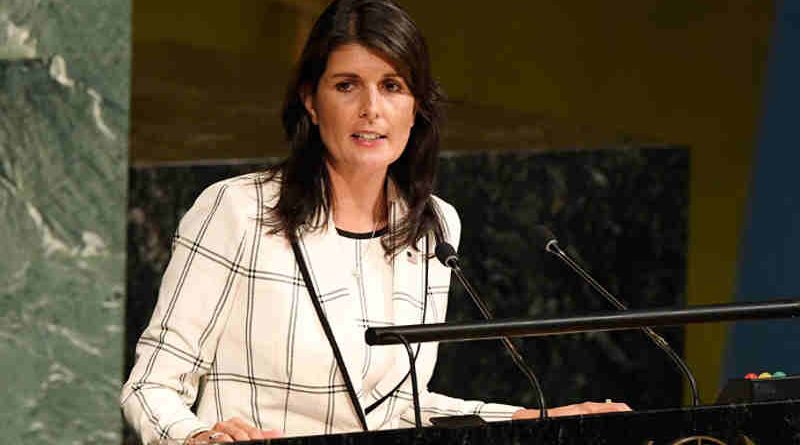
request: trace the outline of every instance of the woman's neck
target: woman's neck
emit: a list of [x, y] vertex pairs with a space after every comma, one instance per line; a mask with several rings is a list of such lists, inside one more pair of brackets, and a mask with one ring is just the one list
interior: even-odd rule
[[361, 174], [345, 172], [328, 165], [328, 172], [331, 183], [333, 202], [332, 208], [334, 223], [337, 228], [356, 233], [364, 233], [380, 229], [385, 223], [386, 216], [385, 191], [386, 171], [379, 174], [372, 172], [368, 174]]

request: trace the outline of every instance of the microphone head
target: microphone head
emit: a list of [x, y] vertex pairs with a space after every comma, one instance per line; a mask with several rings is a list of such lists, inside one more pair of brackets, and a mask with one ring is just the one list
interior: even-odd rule
[[553, 246], [558, 244], [557, 238], [555, 236], [549, 229], [549, 228], [543, 225], [538, 225], [533, 228], [533, 240], [535, 245], [539, 246], [545, 250], [549, 252]]
[[438, 260], [446, 267], [451, 268], [457, 265], [458, 257], [454, 248], [452, 245], [446, 242], [438, 242], [435, 248], [435, 255]]
[[549, 228], [543, 225], [536, 225], [533, 229], [534, 243], [543, 247], [551, 241], [556, 240], [555, 236], [549, 229]]

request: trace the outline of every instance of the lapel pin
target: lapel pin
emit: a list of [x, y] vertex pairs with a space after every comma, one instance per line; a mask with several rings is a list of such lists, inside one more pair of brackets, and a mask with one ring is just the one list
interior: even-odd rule
[[406, 251], [408, 260], [411, 264], [417, 264], [417, 255], [415, 255], [412, 251], [408, 250]]

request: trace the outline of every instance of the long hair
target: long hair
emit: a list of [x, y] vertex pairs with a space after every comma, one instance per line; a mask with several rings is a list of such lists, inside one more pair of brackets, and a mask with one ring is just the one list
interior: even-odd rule
[[303, 95], [316, 91], [331, 52], [342, 45], [356, 43], [379, 53], [393, 64], [408, 86], [415, 99], [415, 116], [409, 139], [401, 156], [388, 167], [388, 174], [395, 184], [409, 211], [381, 241], [387, 255], [393, 255], [406, 246], [415, 247], [418, 240], [430, 233], [441, 239], [443, 226], [431, 197], [437, 171], [443, 94], [439, 86], [432, 78], [427, 44], [411, 18], [393, 0], [335, 0], [327, 7], [313, 26], [287, 90], [282, 115], [284, 131], [291, 150], [289, 157], [266, 172], [265, 180], [279, 179], [280, 189], [277, 203], [266, 211], [264, 220], [271, 234], [281, 233], [294, 242], [301, 226], [317, 228], [326, 224], [331, 204], [331, 184], [325, 164], [326, 151], [319, 133], [304, 105]]

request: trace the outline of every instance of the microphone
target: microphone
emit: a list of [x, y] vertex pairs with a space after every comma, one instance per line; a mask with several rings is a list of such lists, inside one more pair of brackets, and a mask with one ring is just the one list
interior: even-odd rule
[[[601, 285], [586, 271], [561, 249], [555, 236], [547, 227], [538, 224], [533, 231], [536, 244], [544, 246], [544, 250], [556, 256], [567, 265], [596, 291], [620, 311], [627, 311], [628, 307]], [[692, 394], [692, 406], [696, 408], [699, 404], [699, 395], [695, 378], [687, 365], [681, 358], [670, 346], [666, 340], [649, 327], [642, 327], [642, 332], [658, 347], [667, 354], [679, 371], [689, 383]]]
[[[492, 320], [493, 317], [489, 309], [471, 285], [464, 275], [460, 267], [457, 254], [451, 244], [442, 241], [436, 244], [435, 255], [440, 262], [446, 267], [450, 268], [453, 272], [482, 314], [486, 320]], [[501, 341], [517, 367], [528, 379], [535, 391], [537, 395], [539, 403], [539, 419], [547, 419], [547, 414], [546, 405], [544, 395], [538, 380], [532, 369], [526, 364], [524, 360], [508, 337], [504, 336]]]

